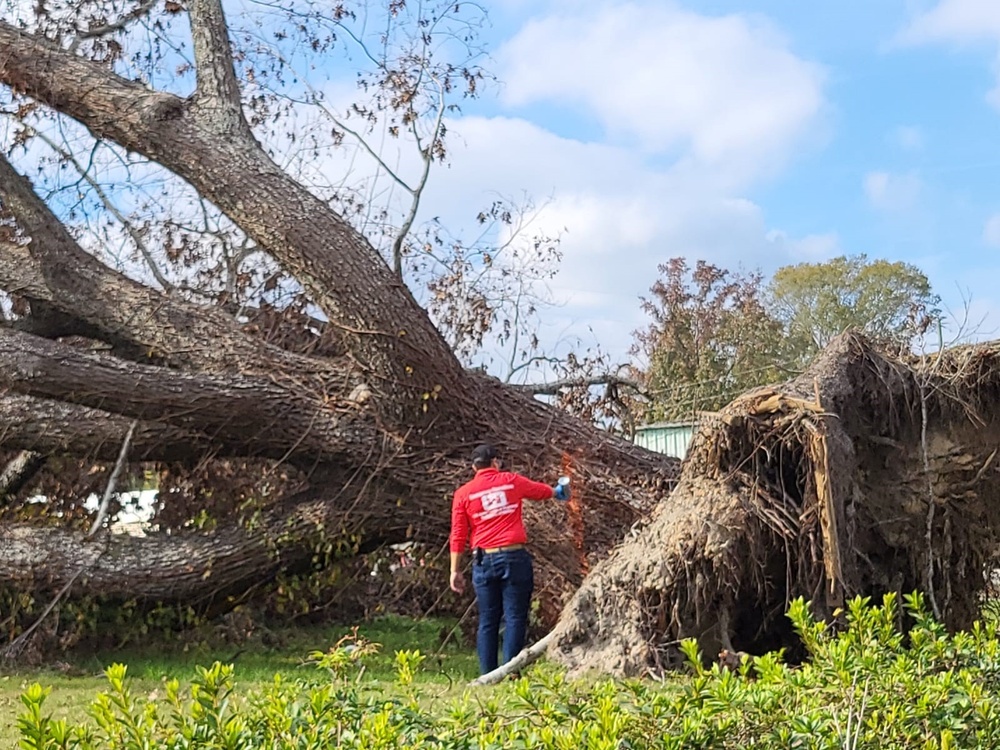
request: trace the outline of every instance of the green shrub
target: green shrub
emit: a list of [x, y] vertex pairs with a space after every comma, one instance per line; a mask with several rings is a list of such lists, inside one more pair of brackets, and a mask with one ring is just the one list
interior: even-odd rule
[[244, 695], [236, 693], [233, 668], [219, 664], [200, 670], [186, 690], [175, 681], [167, 684], [165, 700], [155, 703], [131, 695], [124, 665], [107, 669], [108, 689], [93, 701], [90, 721], [73, 727], [49, 717], [43, 707], [48, 692], [36, 684], [21, 696], [26, 709], [18, 718], [24, 750], [68, 749], [315, 750], [322, 748], [386, 748], [606, 750], [630, 748], [745, 748], [804, 749], [1000, 748], [1000, 652], [996, 624], [978, 624], [968, 632], [950, 636], [928, 613], [919, 594], [905, 598], [911, 628], [901, 633], [898, 601], [889, 594], [878, 607], [861, 598], [850, 603], [840, 630], [814, 620], [802, 600], [794, 601], [788, 613], [811, 658], [801, 666], [786, 665], [778, 653], [746, 660], [738, 671], [703, 667], [694, 642], [684, 644], [694, 675], [663, 681], [568, 681], [562, 672], [544, 664], [522, 679], [490, 690], [470, 691], [442, 706], [429, 704], [416, 677], [424, 660], [419, 652], [397, 651], [395, 684], [363, 682], [364, 661], [376, 647], [361, 640], [342, 642], [328, 652], [312, 654], [317, 669], [314, 679], [289, 681], [278, 675], [266, 690]]

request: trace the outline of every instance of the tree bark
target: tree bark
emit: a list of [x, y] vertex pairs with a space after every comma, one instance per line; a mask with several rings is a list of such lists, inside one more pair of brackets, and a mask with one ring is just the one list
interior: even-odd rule
[[[55, 400], [35, 398], [14, 393], [0, 393], [0, 447], [36, 453], [41, 456], [65, 455], [101, 461], [114, 460], [131, 421], [112, 413]], [[208, 437], [154, 422], [142, 422], [133, 439], [132, 455], [134, 460], [173, 462], [189, 461], [211, 455], [227, 456], [225, 452]]]
[[0, 528], [0, 584], [30, 591], [56, 591], [77, 575], [77, 587], [106, 598], [199, 603], [241, 591], [264, 582], [280, 570], [302, 563], [319, 547], [319, 532], [328, 514], [325, 501], [305, 503], [285, 514], [272, 513], [250, 528], [234, 524], [211, 532], [139, 537], [126, 534], [103, 534], [87, 540], [85, 531], [29, 525], [10, 525]]
[[31, 451], [22, 450], [9, 460], [0, 472], [0, 503], [18, 492], [31, 480], [46, 461], [46, 457]]

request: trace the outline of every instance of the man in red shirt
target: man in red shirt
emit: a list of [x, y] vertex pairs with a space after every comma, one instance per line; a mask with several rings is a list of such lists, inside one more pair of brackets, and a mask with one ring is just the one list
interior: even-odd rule
[[479, 612], [477, 647], [481, 673], [485, 674], [497, 668], [500, 620], [502, 615], [505, 626], [503, 649], [504, 664], [521, 651], [525, 644], [528, 616], [533, 588], [533, 569], [531, 556], [525, 547], [527, 538], [522, 518], [522, 504], [524, 500], [568, 499], [566, 486], [562, 484], [553, 487], [511, 472], [504, 472], [498, 452], [492, 445], [479, 445], [473, 453], [472, 461], [476, 476], [454, 493], [450, 542], [451, 558], [450, 588], [459, 594], [465, 591], [465, 579], [459, 568], [462, 555], [470, 538], [474, 554], [473, 581]]

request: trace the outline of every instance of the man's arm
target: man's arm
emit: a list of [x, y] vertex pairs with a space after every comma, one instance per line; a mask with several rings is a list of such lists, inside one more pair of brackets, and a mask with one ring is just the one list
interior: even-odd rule
[[544, 483], [534, 481], [521, 475], [515, 474], [515, 486], [523, 498], [530, 500], [539, 501], [551, 499], [554, 495], [554, 490], [552, 486]]
[[465, 589], [464, 577], [460, 570], [461, 558], [467, 543], [469, 531], [469, 522], [464, 502], [457, 492], [453, 497], [451, 531], [449, 542], [450, 546], [450, 588], [457, 593], [462, 594]]

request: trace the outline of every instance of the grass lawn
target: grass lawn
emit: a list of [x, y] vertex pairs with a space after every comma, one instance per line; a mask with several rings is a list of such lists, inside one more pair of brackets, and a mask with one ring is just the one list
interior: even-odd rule
[[[0, 749], [17, 747], [16, 718], [23, 708], [18, 698], [24, 689], [35, 682], [53, 687], [45, 708], [56, 718], [81, 721], [96, 693], [107, 687], [102, 670], [115, 662], [126, 664], [136, 695], [158, 698], [163, 695], [163, 682], [170, 677], [187, 683], [198, 665], [208, 666], [217, 661], [234, 664], [239, 688], [248, 692], [269, 684], [278, 671], [288, 678], [314, 676], [317, 668], [305, 662], [310, 652], [327, 650], [343, 636], [351, 632], [351, 627], [340, 625], [287, 629], [275, 634], [280, 646], [264, 646], [255, 637], [245, 647], [202, 641], [194, 643], [161, 642], [106, 652], [68, 655], [63, 659], [72, 669], [59, 670], [21, 671], [0, 675]], [[423, 698], [429, 703], [461, 694], [467, 682], [479, 673], [474, 649], [456, 644], [454, 635], [442, 649], [442, 634], [451, 630], [453, 623], [436, 619], [418, 621], [387, 616], [364, 624], [358, 628], [359, 635], [382, 646], [378, 655], [366, 660], [366, 668], [359, 678], [364, 681], [390, 683], [395, 679], [394, 655], [397, 650], [419, 650], [427, 656], [417, 677]]]

